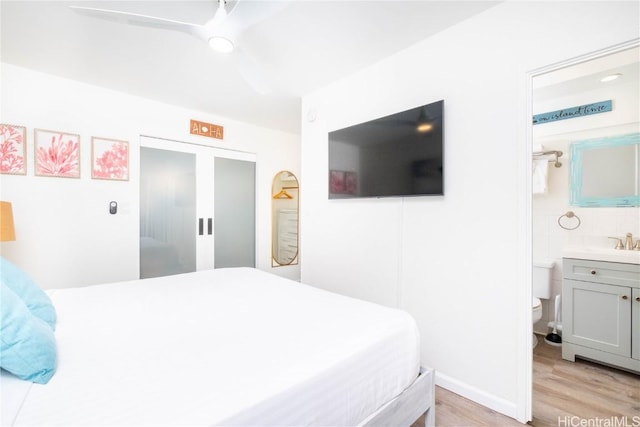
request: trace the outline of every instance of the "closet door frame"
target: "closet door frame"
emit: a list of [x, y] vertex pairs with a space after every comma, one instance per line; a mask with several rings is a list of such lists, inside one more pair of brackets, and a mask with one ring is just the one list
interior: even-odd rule
[[[209, 269], [213, 269], [215, 264], [215, 233], [213, 233], [215, 220], [214, 214], [215, 210], [215, 194], [214, 189], [215, 161], [216, 157], [253, 162], [257, 164], [257, 155], [253, 153], [208, 146], [193, 143], [161, 138], [150, 136], [140, 135], [140, 147], [194, 154], [196, 159], [196, 216], [193, 226], [193, 232], [196, 237], [196, 271]], [[203, 223], [203, 233], [199, 233], [199, 223], [201, 219]], [[257, 200], [254, 222], [257, 227]], [[257, 241], [255, 247], [255, 259], [257, 259]], [[211, 228], [208, 227], [211, 221]]]

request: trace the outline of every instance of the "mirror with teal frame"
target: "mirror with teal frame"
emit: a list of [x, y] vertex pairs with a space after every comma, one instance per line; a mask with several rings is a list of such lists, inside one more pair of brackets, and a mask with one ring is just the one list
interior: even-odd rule
[[624, 135], [586, 140], [572, 143], [570, 147], [570, 202], [571, 206], [590, 207], [640, 207], [640, 133], [632, 133]]

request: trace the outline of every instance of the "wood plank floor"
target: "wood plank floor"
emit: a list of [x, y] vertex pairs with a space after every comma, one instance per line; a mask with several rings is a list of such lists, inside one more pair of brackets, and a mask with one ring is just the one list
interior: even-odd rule
[[[561, 348], [548, 345], [543, 339], [539, 339], [539, 345], [534, 349], [533, 370], [533, 421], [529, 424], [538, 427], [548, 427], [592, 425], [604, 425], [640, 426], [640, 375], [634, 374], [578, 359], [575, 363], [561, 359]], [[517, 421], [468, 400], [444, 389], [436, 386], [436, 427], [509, 426], [523, 426]]]

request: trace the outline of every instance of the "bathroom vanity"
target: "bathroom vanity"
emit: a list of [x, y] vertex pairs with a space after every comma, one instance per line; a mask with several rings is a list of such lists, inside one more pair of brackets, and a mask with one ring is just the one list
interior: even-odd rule
[[605, 250], [601, 252], [584, 249], [565, 251], [563, 262], [562, 308], [563, 332], [562, 357], [567, 360], [575, 361], [576, 356], [632, 371], [640, 372], [640, 252]]

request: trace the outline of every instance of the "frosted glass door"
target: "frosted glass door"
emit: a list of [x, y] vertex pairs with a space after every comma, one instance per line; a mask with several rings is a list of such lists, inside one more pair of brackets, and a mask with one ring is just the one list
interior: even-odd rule
[[141, 147], [140, 156], [140, 279], [196, 271], [196, 235], [193, 228], [196, 223], [196, 154], [186, 153], [147, 147]]
[[155, 277], [220, 267], [255, 266], [255, 154], [142, 136], [141, 140], [140, 163], [141, 184], [140, 189], [140, 278]]
[[215, 157], [215, 190], [215, 224], [214, 228], [215, 242], [215, 267], [255, 267], [255, 162], [229, 158]]

